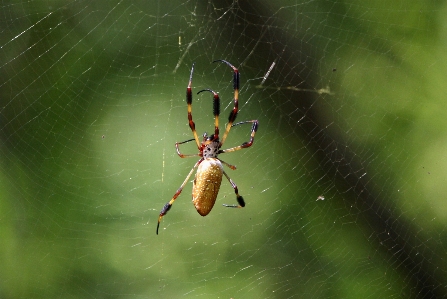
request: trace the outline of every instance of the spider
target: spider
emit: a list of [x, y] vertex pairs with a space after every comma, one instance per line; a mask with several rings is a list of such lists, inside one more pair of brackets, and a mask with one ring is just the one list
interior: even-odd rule
[[[194, 138], [181, 142], [175, 144], [178, 155], [182, 158], [198, 156], [200, 157], [170, 201], [164, 205], [160, 212], [156, 232], [158, 234], [160, 223], [163, 217], [171, 208], [174, 202], [180, 194], [194, 171], [197, 167], [197, 172], [193, 182], [192, 197], [192, 201], [196, 209], [200, 215], [204, 216], [208, 215], [215, 203], [221, 183], [223, 174], [227, 178], [236, 194], [237, 205], [222, 204], [226, 207], [237, 208], [241, 208], [245, 206], [244, 198], [239, 195], [237, 186], [224, 170], [222, 164], [235, 171], [236, 167], [225, 162], [218, 158], [218, 155], [243, 149], [252, 146], [255, 134], [258, 128], [258, 120], [249, 120], [233, 124], [238, 113], [239, 77], [239, 72], [237, 68], [225, 60], [214, 60], [213, 62], [221, 62], [226, 64], [233, 69], [234, 106], [229, 116], [225, 132], [221, 140], [219, 140], [219, 126], [220, 100], [218, 94], [214, 91], [210, 89], [200, 90], [197, 94], [206, 91], [213, 93], [213, 109], [215, 124], [214, 134], [210, 135], [204, 132], [202, 142], [200, 142], [195, 128], [195, 124], [192, 118], [192, 79], [194, 68], [194, 62], [191, 69], [189, 81], [186, 92], [186, 97], [189, 126], [193, 134]], [[232, 127], [248, 123], [252, 123], [250, 140], [238, 146], [223, 150], [221, 149]], [[199, 153], [197, 154], [182, 154], [179, 149], [179, 145], [195, 140]]]

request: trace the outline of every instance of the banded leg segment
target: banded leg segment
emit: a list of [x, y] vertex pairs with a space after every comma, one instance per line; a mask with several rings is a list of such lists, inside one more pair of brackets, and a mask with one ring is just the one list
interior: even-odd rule
[[220, 162], [228, 167], [233, 170], [236, 170], [236, 166], [230, 164], [218, 158], [217, 158]]
[[258, 120], [248, 120], [250, 121], [245, 121], [234, 124], [233, 126], [235, 126], [248, 123], [252, 123], [251, 133], [250, 135], [250, 139], [248, 142], [244, 142], [242, 145], [219, 151], [219, 155], [220, 153], [224, 153], [236, 151], [241, 149], [250, 147], [253, 143], [254, 141], [254, 137], [257, 131], [258, 127]]
[[219, 135], [219, 125], [220, 105], [220, 99], [217, 93], [214, 91], [210, 89], [203, 89], [205, 90], [200, 90], [197, 94], [202, 93], [200, 92], [208, 91], [212, 93], [213, 93], [213, 112], [215, 120], [215, 131], [213, 140], [218, 139]]
[[234, 106], [229, 116], [228, 121], [225, 132], [220, 143], [220, 147], [221, 146], [223, 145], [232, 126], [237, 116], [238, 112], [238, 108], [239, 86], [239, 81], [240, 83], [239, 73], [238, 69], [228, 62], [229, 61], [223, 60], [216, 60], [212, 62], [222, 62], [226, 64], [232, 68], [233, 70], [233, 77], [234, 99]]
[[188, 116], [189, 126], [191, 129], [194, 136], [194, 139], [196, 142], [198, 149], [200, 149], [200, 144], [197, 133], [195, 128], [195, 124], [192, 117], [192, 78], [195, 64], [193, 63], [190, 74], [190, 77], [186, 92], [186, 97]]
[[156, 232], [157, 236], [158, 234], [160, 223], [164, 215], [168, 214], [167, 213], [171, 208], [174, 202], [180, 194], [194, 171], [203, 160], [203, 158], [201, 158], [194, 166], [191, 170], [182, 184], [169, 202], [165, 204], [160, 212], [157, 227]]
[[182, 144], [192, 141], [196, 140], [194, 139], [190, 139], [182, 142], [176, 142], [175, 146], [177, 151], [177, 154], [182, 158], [194, 157], [199, 156], [200, 158], [200, 153], [196, 154], [183, 154], [180, 152], [179, 145]]
[[232, 186], [234, 190], [236, 195], [236, 199], [238, 203], [238, 205], [232, 205], [224, 204], [222, 205], [226, 207], [237, 208], [241, 208], [245, 207], [245, 202], [243, 198], [243, 197], [238, 194], [238, 187], [226, 173], [225, 170], [223, 173], [228, 180]]

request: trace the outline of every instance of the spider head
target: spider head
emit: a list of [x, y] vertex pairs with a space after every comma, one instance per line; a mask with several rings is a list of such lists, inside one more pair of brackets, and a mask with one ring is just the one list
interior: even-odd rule
[[203, 139], [202, 143], [207, 143], [215, 141], [219, 142], [219, 137], [214, 134], [210, 135], [209, 135], [205, 132], [203, 135]]

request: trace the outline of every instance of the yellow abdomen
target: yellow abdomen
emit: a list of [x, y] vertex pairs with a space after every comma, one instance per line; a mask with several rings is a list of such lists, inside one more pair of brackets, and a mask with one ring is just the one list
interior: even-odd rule
[[214, 158], [208, 158], [203, 160], [198, 167], [193, 184], [192, 197], [193, 204], [200, 215], [205, 216], [210, 212], [214, 205], [219, 191], [222, 179], [223, 171], [223, 167], [221, 163], [218, 159]]

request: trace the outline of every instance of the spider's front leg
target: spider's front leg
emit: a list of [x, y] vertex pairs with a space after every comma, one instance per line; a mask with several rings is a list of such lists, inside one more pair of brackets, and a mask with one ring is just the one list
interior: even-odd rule
[[220, 143], [221, 147], [224, 143], [228, 135], [231, 128], [232, 126], [233, 128], [233, 123], [236, 119], [238, 112], [239, 87], [240, 83], [240, 78], [238, 69], [232, 65], [232, 64], [225, 60], [221, 59], [213, 61], [214, 62], [222, 62], [226, 64], [233, 69], [233, 77], [234, 99], [234, 105], [233, 109], [230, 113], [228, 120], [228, 125], [227, 123], [226, 129]]
[[[200, 144], [195, 127], [195, 124], [193, 120], [192, 113], [192, 80], [194, 68], [194, 63], [193, 63], [190, 74], [190, 76], [186, 92], [186, 98], [187, 106], [188, 120], [190, 128], [194, 136], [194, 139], [196, 142], [197, 147], [200, 148]], [[182, 143], [189, 142], [187, 141], [186, 141]]]

